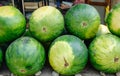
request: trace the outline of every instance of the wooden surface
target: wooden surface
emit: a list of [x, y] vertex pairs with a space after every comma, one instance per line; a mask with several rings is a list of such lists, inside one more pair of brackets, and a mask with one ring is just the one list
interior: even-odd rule
[[110, 4], [110, 0], [106, 0], [103, 2], [98, 2], [100, 1], [94, 2], [91, 0], [86, 0], [86, 3], [93, 5], [104, 6], [106, 6]]

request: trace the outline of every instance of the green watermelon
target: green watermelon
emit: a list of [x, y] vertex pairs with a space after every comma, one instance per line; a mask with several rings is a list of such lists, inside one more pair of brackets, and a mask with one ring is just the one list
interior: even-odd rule
[[64, 35], [62, 36], [61, 36], [54, 40], [51, 45], [50, 48], [48, 55], [49, 59], [49, 62], [52, 68], [57, 72], [63, 75], [73, 75], [77, 73], [82, 71], [85, 67], [87, 63], [88, 57], [88, 51], [86, 46], [83, 42], [82, 40], [75, 36], [71, 35]]
[[38, 41], [31, 37], [23, 37], [19, 38], [10, 44], [8, 48], [7, 47], [6, 56], [6, 63], [10, 71], [14, 74], [20, 76], [27, 76], [32, 75], [41, 70], [45, 62], [45, 53], [44, 48]]
[[67, 31], [74, 35], [79, 37], [80, 38], [84, 40], [86, 39], [90, 39], [94, 37], [95, 37], [96, 34], [98, 30], [100, 23], [100, 17], [98, 12], [93, 6], [86, 4], [77, 4], [79, 5], [75, 5], [69, 9], [65, 15], [65, 23]]
[[111, 33], [116, 34], [114, 35], [120, 36], [120, 23], [119, 25], [120, 21], [120, 3], [119, 3], [115, 5], [108, 14], [106, 18], [106, 23]]
[[120, 71], [120, 38], [115, 35], [111, 34], [105, 34], [98, 36], [90, 43], [89, 50], [89, 57], [90, 61], [94, 68], [100, 71], [107, 73], [115, 73]]
[[30, 18], [29, 25], [30, 23], [29, 29], [33, 37], [34, 37], [40, 41], [43, 42], [47, 42], [51, 41], [57, 37], [63, 32], [64, 28], [64, 20], [63, 16], [59, 10], [54, 7], [50, 6], [44, 6], [39, 8], [33, 12]]
[[4, 43], [12, 41], [16, 39], [21, 36], [24, 32], [26, 28], [26, 22], [25, 18], [21, 12], [16, 8], [12, 6], [1, 6], [0, 9], [0, 43]]

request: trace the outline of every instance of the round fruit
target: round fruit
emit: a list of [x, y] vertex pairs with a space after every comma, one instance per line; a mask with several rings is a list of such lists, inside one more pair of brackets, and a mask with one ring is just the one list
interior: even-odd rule
[[100, 18], [99, 14], [96, 9], [92, 6], [87, 4], [79, 4], [77, 5], [76, 5], [70, 8], [67, 12], [65, 16], [66, 29], [72, 34], [77, 36], [82, 39], [88, 39], [93, 38], [96, 34], [98, 30], [100, 23]]
[[113, 7], [109, 13], [106, 18], [106, 23], [111, 33], [116, 34], [114, 35], [120, 36], [120, 23], [119, 25], [120, 19], [120, 3], [118, 4], [117, 4]]
[[59, 36], [63, 31], [64, 29], [64, 20], [63, 16], [59, 10], [54, 7], [50, 6], [45, 6], [41, 7], [33, 12], [31, 18], [30, 16], [30, 20], [29, 22], [30, 26], [29, 28], [32, 35], [37, 39], [42, 42], [47, 42], [52, 40]]
[[89, 56], [91, 64], [98, 70], [103, 72], [110, 73], [115, 73], [119, 71], [120, 71], [120, 38], [112, 34], [106, 34], [98, 36], [91, 42], [91, 43], [89, 47]]
[[54, 40], [52, 44], [51, 45], [49, 52], [49, 56], [48, 54], [50, 64], [54, 70], [61, 74], [66, 75], [73, 75], [81, 71], [85, 66], [87, 62], [88, 58], [88, 51], [85, 45], [78, 37], [71, 35], [64, 35], [62, 36], [61, 36]]
[[12, 41], [16, 39], [21, 36], [24, 32], [26, 28], [26, 21], [24, 17], [20, 11], [16, 8], [12, 6], [1, 6], [0, 9], [0, 43], [4, 43]]
[[100, 24], [98, 31], [96, 34], [96, 36], [100, 36], [101, 35], [110, 33], [110, 32], [107, 26], [102, 24]]
[[45, 62], [45, 54], [43, 46], [36, 40], [30, 37], [22, 37], [18, 39], [11, 43], [7, 49], [6, 54], [6, 62], [9, 69], [12, 73], [19, 76], [19, 75], [22, 76], [27, 76], [32, 75], [39, 71], [40, 70], [41, 70]]

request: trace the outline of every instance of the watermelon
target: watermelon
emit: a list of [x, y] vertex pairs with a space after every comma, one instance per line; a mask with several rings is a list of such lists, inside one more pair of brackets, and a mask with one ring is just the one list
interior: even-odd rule
[[88, 50], [86, 46], [83, 42], [82, 40], [75, 36], [71, 35], [63, 35], [59, 37], [54, 40], [50, 46], [50, 49], [48, 54], [49, 62], [52, 68], [57, 72], [63, 75], [73, 75], [77, 73], [82, 71], [85, 67], [87, 63], [88, 57]]
[[105, 34], [98, 36], [90, 43], [89, 50], [89, 58], [91, 63], [94, 68], [100, 71], [107, 73], [115, 73], [120, 71], [120, 38], [115, 35], [111, 34]]
[[38, 41], [31, 37], [21, 37], [19, 38], [10, 44], [6, 51], [6, 55], [5, 53], [6, 59], [6, 63], [10, 71], [14, 74], [20, 76], [26, 76], [33, 75], [37, 72], [41, 70], [45, 62], [45, 53], [44, 48]]
[[119, 25], [120, 19], [120, 3], [119, 3], [114, 6], [113, 7], [109, 13], [108, 14], [106, 18], [106, 23], [111, 33], [113, 33], [115, 35], [120, 36], [120, 23]]
[[109, 29], [108, 28], [106, 25], [100, 24], [98, 31], [96, 34], [96, 36], [101, 36], [99, 35], [110, 33]]
[[90, 39], [94, 37], [95, 37], [96, 34], [98, 30], [100, 23], [100, 17], [98, 11], [92, 6], [88, 4], [78, 4], [76, 5], [75, 5], [69, 9], [65, 15], [65, 25], [67, 26], [65, 26], [68, 32], [74, 35], [79, 37], [80, 38], [84, 40], [86, 39]]
[[22, 35], [25, 31], [26, 27], [26, 22], [25, 18], [21, 12], [16, 8], [12, 6], [1, 6], [0, 9], [0, 43], [3, 43], [10, 42], [16, 39]]
[[50, 6], [44, 6], [39, 8], [33, 12], [30, 18], [29, 25], [30, 23], [29, 29], [31, 33], [31, 35], [37, 39], [38, 40], [42, 42], [48, 42], [53, 40], [61, 34], [64, 30], [64, 20], [63, 16], [59, 10], [54, 7]]

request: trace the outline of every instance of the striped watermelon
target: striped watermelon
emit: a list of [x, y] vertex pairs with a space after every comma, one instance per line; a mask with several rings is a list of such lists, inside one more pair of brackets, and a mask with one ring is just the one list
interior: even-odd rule
[[41, 70], [45, 62], [45, 54], [43, 46], [37, 41], [33, 38], [29, 37], [22, 37], [18, 39], [11, 43], [7, 49], [6, 54], [6, 62], [9, 69], [12, 73], [17, 75], [24, 76], [32, 75], [39, 71], [40, 70]]

